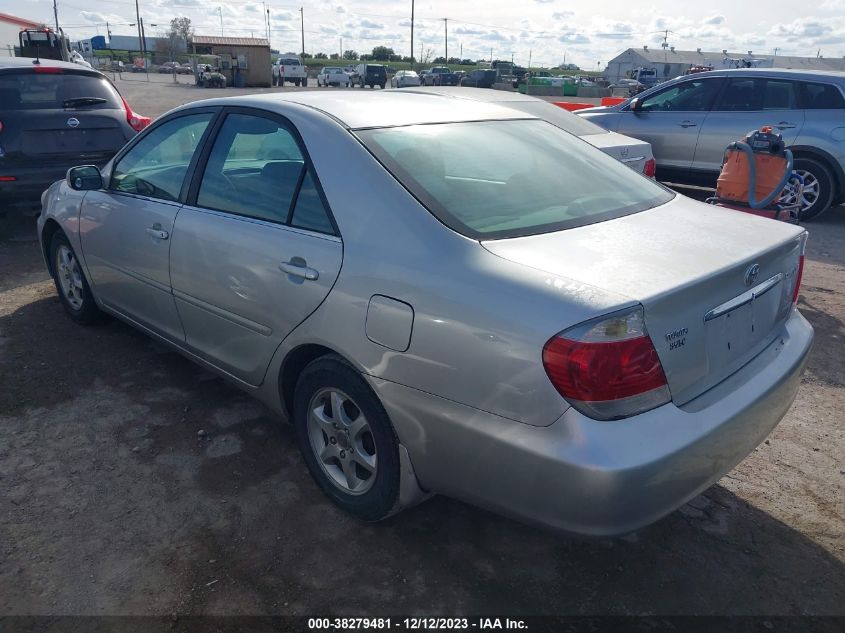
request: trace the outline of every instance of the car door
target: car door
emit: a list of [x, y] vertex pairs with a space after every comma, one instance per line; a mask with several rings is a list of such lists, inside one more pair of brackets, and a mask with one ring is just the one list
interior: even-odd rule
[[250, 385], [260, 384], [275, 350], [287, 335], [325, 300], [341, 268], [343, 247], [314, 169], [295, 130], [283, 118], [256, 110], [229, 108], [217, 128], [214, 139], [205, 152], [184, 208], [178, 214], [171, 249], [171, 274], [174, 297], [190, 349], [224, 371]]
[[650, 143], [662, 178], [686, 177], [692, 164], [699, 132], [722, 81], [721, 77], [693, 78], [679, 82], [642, 98], [636, 110], [631, 108], [621, 113], [618, 132]]
[[726, 146], [732, 142], [744, 138], [748, 132], [766, 125], [771, 126], [775, 132], [781, 134], [787, 146], [795, 142], [804, 124], [804, 113], [799, 104], [799, 83], [788, 79], [740, 76], [728, 78], [720, 94], [702, 126], [692, 167], [695, 172], [716, 175], [720, 170]]
[[116, 159], [107, 178], [107, 189], [87, 193], [81, 206], [80, 235], [83, 255], [98, 297], [108, 307], [155, 332], [174, 340], [184, 340], [183, 331], [172, 296], [169, 269], [169, 253], [175, 218], [181, 206], [180, 199], [189, 168], [216, 112], [211, 109], [169, 118], [154, 126]]

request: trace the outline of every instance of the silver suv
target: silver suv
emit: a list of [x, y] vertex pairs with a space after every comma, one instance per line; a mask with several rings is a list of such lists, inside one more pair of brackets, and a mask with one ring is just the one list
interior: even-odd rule
[[617, 106], [584, 110], [577, 113], [604, 128], [650, 142], [657, 162], [657, 177], [661, 180], [685, 184], [715, 186], [726, 145], [753, 129], [769, 124], [780, 134], [795, 156], [795, 168], [806, 180], [802, 202], [802, 219], [807, 220], [817, 216], [832, 205], [845, 201], [845, 73], [776, 69], [738, 69], [706, 72], [677, 78], [657, 86]]

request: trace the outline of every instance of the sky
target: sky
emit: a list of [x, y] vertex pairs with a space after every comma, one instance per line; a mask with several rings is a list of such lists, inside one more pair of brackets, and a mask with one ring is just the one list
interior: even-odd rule
[[[664, 41], [680, 50], [728, 50], [735, 53], [772, 54], [833, 57], [845, 57], [845, 0], [819, 0], [798, 6], [785, 0], [711, 0], [687, 5], [679, 0], [645, 0], [641, 3], [618, 0], [593, 0], [588, 3], [559, 0], [491, 0], [469, 2], [457, 0], [415, 1], [414, 51], [418, 60], [427, 53], [432, 57], [445, 55], [445, 29], [448, 25], [448, 57], [511, 59], [522, 65], [553, 66], [566, 62], [591, 70], [604, 67], [607, 61], [628, 47], [658, 47]], [[393, 48], [397, 54], [410, 55], [410, 0], [303, 0], [299, 3], [208, 0], [138, 0], [145, 24], [147, 36], [162, 34], [172, 17], [189, 16], [197, 34], [221, 35], [221, 14], [225, 36], [265, 36], [265, 7], [270, 9], [271, 45], [283, 52], [300, 52], [300, 6], [303, 10], [306, 52], [334, 53], [351, 48], [362, 54], [381, 44]], [[57, 0], [59, 22], [73, 40], [106, 34], [106, 22], [112, 34], [135, 35], [135, 0]], [[53, 0], [2, 0], [0, 10], [24, 18], [53, 24]]]

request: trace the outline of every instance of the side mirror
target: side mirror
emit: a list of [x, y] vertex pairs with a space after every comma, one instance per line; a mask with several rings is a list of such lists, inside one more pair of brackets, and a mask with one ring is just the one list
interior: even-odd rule
[[638, 112], [642, 111], [642, 103], [639, 97], [634, 97], [630, 102], [629, 106], [630, 110], [634, 112]]
[[98, 190], [103, 188], [103, 183], [102, 176], [98, 168], [92, 165], [86, 165], [69, 168], [66, 177], [67, 184], [74, 190], [81, 191]]

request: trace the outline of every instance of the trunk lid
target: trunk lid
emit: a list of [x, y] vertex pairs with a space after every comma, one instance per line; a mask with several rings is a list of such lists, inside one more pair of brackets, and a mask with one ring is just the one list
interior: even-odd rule
[[613, 132], [607, 132], [598, 134], [581, 135], [582, 139], [605, 153], [630, 167], [639, 173], [643, 172], [646, 162], [653, 157], [651, 147], [649, 143]]
[[660, 358], [675, 404], [684, 404], [732, 374], [763, 350], [779, 333], [792, 308], [792, 291], [802, 248], [803, 228], [709, 205], [679, 195], [669, 203], [647, 211], [604, 222], [542, 235], [482, 242], [483, 246], [498, 256], [560, 276], [586, 283], [627, 297], [644, 305], [646, 326]]

